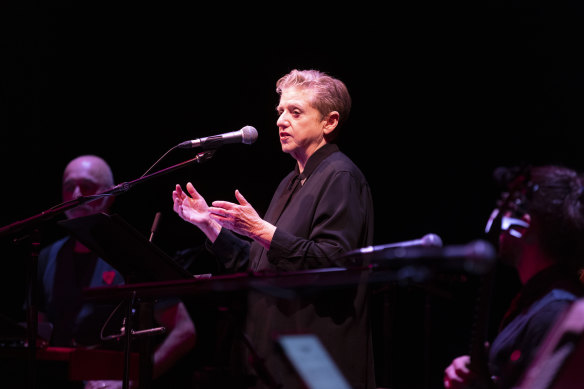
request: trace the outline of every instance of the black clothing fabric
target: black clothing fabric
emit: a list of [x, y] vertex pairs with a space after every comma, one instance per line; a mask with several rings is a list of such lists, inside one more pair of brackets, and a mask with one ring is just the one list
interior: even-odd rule
[[[225, 267], [232, 271], [275, 272], [297, 271], [337, 266], [335, 259], [350, 250], [371, 245], [373, 238], [373, 202], [367, 181], [357, 166], [332, 143], [319, 149], [312, 155], [300, 177], [297, 167], [283, 179], [275, 192], [264, 219], [277, 227], [269, 251], [255, 241], [251, 243], [224, 229], [209, 249], [218, 256]], [[299, 380], [273, 341], [279, 333], [312, 333], [318, 337], [352, 387], [358, 389], [375, 387], [368, 303], [368, 287], [364, 283], [356, 286], [336, 289], [324, 289], [310, 284], [310, 292], [291, 295], [266, 292], [249, 292], [244, 330], [267, 369], [286, 388], [299, 388]], [[244, 352], [242, 363], [249, 369], [246, 359], [249, 355]], [[256, 387], [263, 387], [261, 380]]]
[[[38, 279], [38, 309], [46, 314], [49, 321], [53, 324], [54, 328], [50, 342], [51, 346], [61, 346], [68, 347], [101, 345], [100, 330], [116, 306], [108, 303], [88, 302], [84, 300], [83, 289], [89, 287], [103, 287], [124, 284], [123, 277], [113, 267], [93, 253], [81, 254], [73, 252], [74, 240], [69, 238], [64, 238], [48, 246], [41, 251], [39, 256]], [[110, 333], [118, 332], [121, 325], [121, 317], [116, 317], [112, 321], [117, 327], [110, 327]]]
[[[84, 254], [74, 253], [74, 240], [68, 236], [45, 247], [39, 254], [38, 271], [38, 310], [46, 314], [49, 322], [53, 324], [53, 331], [50, 341], [50, 346], [69, 347], [87, 347], [123, 351], [123, 342], [114, 340], [105, 341], [101, 339], [102, 331], [104, 336], [120, 334], [127, 307], [126, 302], [120, 305], [109, 302], [92, 302], [84, 299], [84, 288], [113, 287], [125, 284], [124, 278], [115, 268], [92, 252]], [[178, 389], [190, 387], [192, 379], [191, 355], [186, 355], [162, 376], [151, 382], [152, 389], [170, 387]], [[68, 376], [58, 369], [46, 369], [39, 376], [42, 383], [41, 388], [52, 388], [75, 389], [83, 387], [83, 383], [69, 380]], [[178, 298], [171, 297], [157, 300], [152, 308], [162, 311], [180, 302]], [[165, 338], [163, 334], [148, 338], [153, 349]], [[132, 347], [136, 350], [141, 347], [140, 343], [135, 341]], [[136, 321], [140, 316], [140, 305], [138, 305]]]
[[525, 284], [514, 299], [501, 324], [502, 329], [495, 339], [490, 349], [489, 363], [492, 375], [496, 377], [497, 388], [505, 389], [513, 387], [534, 358], [541, 344], [559, 316], [575, 301], [584, 295], [584, 288], [578, 280], [577, 275], [558, 266], [552, 266], [538, 273]]

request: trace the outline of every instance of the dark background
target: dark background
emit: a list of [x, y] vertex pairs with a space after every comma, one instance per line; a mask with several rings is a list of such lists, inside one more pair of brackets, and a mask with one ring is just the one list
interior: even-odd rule
[[[420, 2], [383, 7], [286, 5], [283, 9], [224, 6], [103, 2], [81, 5], [66, 1], [49, 1], [12, 8], [2, 5], [0, 133], [2, 177], [2, 227], [30, 217], [60, 203], [60, 176], [67, 161], [80, 154], [95, 153], [110, 161], [117, 183], [137, 179], [167, 151], [182, 141], [255, 126], [260, 134], [254, 145], [226, 145], [210, 161], [190, 166], [139, 185], [117, 199], [115, 211], [147, 236], [156, 211], [164, 216], [155, 242], [169, 254], [203, 243], [203, 235], [172, 213], [171, 193], [175, 183], [191, 181], [208, 200], [234, 200], [233, 191], [238, 188], [260, 213], [264, 211], [279, 180], [292, 168], [294, 161], [281, 151], [277, 134], [275, 81], [292, 69], [317, 68], [345, 81], [353, 98], [353, 110], [339, 141], [341, 149], [361, 167], [372, 188], [376, 212], [375, 245], [413, 239], [433, 231], [447, 244], [463, 244], [483, 237], [484, 224], [499, 194], [491, 175], [498, 166], [557, 163], [583, 170], [581, 139], [584, 80], [579, 37], [583, 13], [580, 6], [553, 7], [543, 2], [497, 1], [431, 8]], [[379, 386], [440, 387], [441, 370], [455, 356], [467, 352], [476, 283], [468, 280], [431, 288], [421, 285], [392, 286], [377, 295], [375, 305], [380, 335], [375, 341], [380, 353]], [[2, 314], [22, 321], [28, 246], [11, 244], [12, 235], [2, 236]], [[493, 315], [494, 324], [517, 284], [511, 272], [503, 268]], [[195, 157], [196, 150], [173, 150], [154, 170]], [[64, 234], [52, 221], [41, 225], [43, 245]]]

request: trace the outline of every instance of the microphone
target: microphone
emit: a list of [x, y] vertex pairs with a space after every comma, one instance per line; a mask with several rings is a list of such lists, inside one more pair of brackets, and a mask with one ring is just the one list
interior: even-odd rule
[[411, 247], [419, 246], [424, 247], [442, 247], [443, 243], [441, 238], [437, 235], [432, 233], [429, 233], [418, 239], [386, 244], [382, 245], [374, 246], [370, 246], [363, 248], [359, 249], [359, 252], [364, 253], [368, 253], [382, 250], [390, 248]]
[[411, 242], [422, 242], [424, 238], [416, 240], [380, 246], [371, 246], [349, 252], [340, 258], [339, 263], [352, 266], [367, 266], [379, 269], [402, 269], [411, 268], [436, 269], [462, 271], [474, 274], [486, 274], [494, 265], [496, 258], [496, 250], [489, 242], [481, 240], [474, 241], [463, 245], [432, 246], [415, 245]]
[[252, 144], [257, 140], [258, 134], [256, 129], [251, 126], [245, 126], [240, 130], [212, 136], [200, 138], [183, 142], [176, 147], [181, 148], [194, 148], [201, 147], [207, 149], [213, 149], [225, 144], [236, 143]]
[[152, 242], [154, 234], [158, 229], [161, 217], [161, 212], [156, 212], [154, 220], [150, 230], [151, 234], [150, 235], [149, 241]]

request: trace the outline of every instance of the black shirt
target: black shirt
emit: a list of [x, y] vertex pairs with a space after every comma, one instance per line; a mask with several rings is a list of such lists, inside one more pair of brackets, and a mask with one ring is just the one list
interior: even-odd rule
[[576, 300], [584, 295], [584, 289], [579, 282], [576, 274], [566, 270], [559, 266], [552, 266], [543, 270], [527, 281], [513, 301], [502, 322], [502, 329], [493, 342], [490, 351], [489, 363], [492, 373], [497, 379], [497, 388], [509, 388], [513, 386], [533, 360], [539, 348], [549, 331], [560, 315]]
[[[373, 204], [369, 186], [364, 176], [354, 163], [333, 144], [327, 144], [316, 151], [309, 159], [297, 186], [293, 181], [299, 172], [297, 167], [283, 179], [276, 190], [264, 219], [277, 227], [268, 251], [257, 242], [249, 243], [224, 228], [210, 249], [218, 256], [225, 267], [233, 271], [280, 272], [332, 267], [336, 266], [335, 259], [347, 251], [371, 245], [373, 238]], [[316, 334], [353, 388], [374, 388], [373, 356], [371, 344], [366, 284], [344, 290], [321, 290], [310, 295], [282, 298], [261, 292], [249, 294], [245, 330], [270, 372], [279, 379], [285, 388], [297, 388], [298, 381], [274, 346], [273, 335], [283, 332], [303, 332]], [[247, 355], [242, 360], [245, 365]]]

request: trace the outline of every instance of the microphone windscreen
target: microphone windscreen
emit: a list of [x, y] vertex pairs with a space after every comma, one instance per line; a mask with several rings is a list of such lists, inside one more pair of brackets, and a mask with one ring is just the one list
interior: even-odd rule
[[242, 143], [246, 144], [250, 144], [254, 143], [257, 139], [258, 137], [258, 133], [256, 129], [254, 127], [250, 126], [246, 126], [242, 128]]
[[156, 212], [155, 217], [152, 224], [151, 228], [151, 232], [156, 232], [158, 228], [161, 216], [161, 212]]
[[422, 246], [427, 247], [442, 247], [443, 245], [442, 239], [437, 235], [431, 233], [426, 235], [421, 238], [422, 244]]

